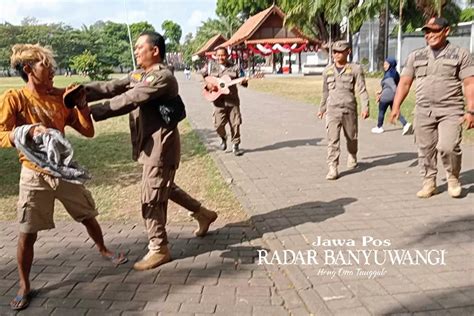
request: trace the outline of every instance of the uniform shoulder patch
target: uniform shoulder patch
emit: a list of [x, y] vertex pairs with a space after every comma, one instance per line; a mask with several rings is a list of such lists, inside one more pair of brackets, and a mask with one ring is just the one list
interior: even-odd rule
[[132, 80], [139, 82], [142, 80], [143, 74], [138, 72], [133, 72], [135, 73], [132, 73], [130, 77], [131, 77]]
[[331, 65], [326, 66], [325, 70], [324, 70], [326, 74], [327, 75], [329, 76], [334, 75], [334, 68], [332, 67], [332, 63]]
[[150, 86], [155, 85], [156, 83], [169, 75], [171, 76], [171, 74], [168, 70], [167, 67], [166, 69], [158, 70], [155, 69], [155, 70], [145, 75], [144, 76], [142, 80], [143, 83]]
[[147, 83], [151, 83], [155, 80], [155, 76], [154, 75], [150, 75], [146, 77], [145, 80]]

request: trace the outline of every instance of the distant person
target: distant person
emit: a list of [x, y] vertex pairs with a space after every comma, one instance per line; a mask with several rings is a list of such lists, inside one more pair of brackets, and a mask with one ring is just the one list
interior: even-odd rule
[[[32, 291], [29, 278], [34, 256], [34, 247], [39, 231], [55, 228], [54, 219], [54, 201], [59, 199], [73, 219], [83, 224], [103, 257], [115, 264], [125, 263], [128, 259], [123, 255], [112, 252], [105, 246], [101, 228], [96, 219], [98, 213], [92, 196], [82, 183], [72, 182], [56, 176], [52, 176], [50, 171], [41, 168], [25, 156], [24, 152], [19, 152], [20, 161], [22, 165], [20, 177], [18, 209], [19, 233], [17, 251], [17, 259], [19, 278], [19, 290], [10, 305], [13, 310], [21, 310], [28, 306], [32, 297]], [[86, 137], [93, 137], [94, 129], [89, 110], [86, 103], [80, 103], [76, 109], [69, 109], [64, 106], [62, 94], [58, 89], [53, 88], [54, 69], [56, 64], [54, 60], [52, 51], [39, 45], [17, 44], [12, 47], [11, 66], [18, 71], [21, 77], [26, 83], [25, 87], [5, 92], [0, 108], [0, 147], [14, 147], [17, 139], [16, 133], [25, 127], [29, 128], [26, 138], [29, 142], [33, 142], [33, 137], [40, 137], [50, 129], [55, 129], [63, 134], [66, 126], [70, 126]]]
[[[240, 98], [239, 98], [237, 86], [235, 85], [229, 87], [230, 93], [226, 95], [222, 94], [219, 98], [214, 101], [214, 111], [213, 115], [215, 128], [217, 133], [221, 139], [220, 149], [224, 151], [227, 149], [227, 136], [225, 127], [228, 123], [230, 125], [231, 141], [233, 145], [232, 150], [235, 156], [239, 156], [243, 154], [239, 147], [241, 141], [240, 128], [242, 121], [240, 109]], [[202, 72], [203, 77], [209, 76], [220, 77], [227, 75], [232, 79], [240, 78], [240, 68], [236, 65], [229, 63], [227, 49], [222, 47], [216, 50], [217, 61], [217, 65], [213, 64], [210, 71], [205, 67]], [[217, 88], [208, 83], [204, 88], [210, 91]], [[248, 82], [245, 78], [241, 83], [242, 86], [247, 87]]]
[[184, 74], [186, 79], [189, 80], [191, 79], [191, 71], [189, 67], [190, 66], [186, 66], [184, 70]]
[[347, 58], [350, 52], [349, 44], [345, 41], [341, 40], [333, 43], [332, 52], [334, 63], [327, 66], [323, 72], [323, 94], [319, 111], [317, 115], [321, 120], [326, 114], [326, 126], [328, 145], [328, 150], [327, 161], [329, 170], [326, 176], [326, 180], [334, 180], [338, 178], [338, 168], [340, 153], [340, 133], [342, 128], [346, 139], [348, 152], [347, 169], [353, 169], [357, 167], [358, 138], [358, 129], [357, 106], [355, 94], [356, 90], [362, 100], [362, 107], [361, 118], [366, 119], [369, 115], [369, 98], [366, 88], [364, 75], [362, 67], [357, 64], [348, 62]]
[[[420, 198], [428, 198], [436, 193], [437, 155], [439, 151], [446, 174], [449, 195], [454, 198], [460, 197], [462, 190], [459, 177], [461, 169], [462, 153], [460, 145], [462, 138], [462, 123], [466, 120], [468, 129], [474, 128], [474, 65], [472, 57], [468, 51], [450, 43], [447, 39], [450, 32], [450, 25], [444, 17], [432, 17], [422, 28], [428, 46], [416, 50], [409, 54], [396, 93], [390, 118], [392, 123], [400, 116], [400, 106], [408, 94], [412, 83], [416, 78], [416, 100], [414, 125], [415, 141], [418, 147], [419, 164], [423, 180], [423, 185], [416, 195]], [[467, 105], [465, 110], [465, 104], [463, 96], [463, 87]]]
[[[396, 71], [397, 62], [394, 58], [388, 57], [385, 61], [383, 66], [384, 68], [384, 76], [381, 82], [381, 86], [382, 90], [377, 92], [376, 100], [379, 104], [378, 122], [376, 127], [372, 128], [371, 132], [375, 134], [380, 134], [384, 132], [383, 125], [385, 115], [386, 111], [389, 107], [392, 108], [393, 102], [395, 95], [397, 86], [400, 80], [400, 76], [397, 70]], [[407, 122], [405, 118], [400, 114], [399, 120], [403, 126], [402, 135], [411, 134], [413, 131], [411, 123]]]

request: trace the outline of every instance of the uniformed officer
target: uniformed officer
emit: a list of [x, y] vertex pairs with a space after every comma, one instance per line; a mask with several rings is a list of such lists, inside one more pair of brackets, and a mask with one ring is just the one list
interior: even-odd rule
[[362, 101], [362, 107], [361, 118], [366, 119], [369, 115], [369, 98], [366, 89], [363, 70], [360, 65], [353, 63], [347, 63], [347, 57], [350, 52], [349, 44], [345, 41], [341, 40], [335, 42], [332, 47], [332, 51], [334, 63], [328, 66], [323, 72], [323, 94], [318, 115], [320, 119], [326, 114], [326, 124], [328, 144], [328, 151], [327, 162], [330, 169], [325, 179], [334, 180], [338, 178], [338, 168], [340, 152], [340, 131], [342, 126], [347, 143], [348, 154], [347, 167], [351, 169], [357, 168], [358, 134], [357, 105], [355, 94], [356, 89]]
[[[225, 127], [229, 122], [231, 135], [231, 141], [233, 145], [233, 151], [234, 155], [238, 156], [242, 154], [242, 151], [238, 148], [241, 141], [240, 134], [240, 126], [242, 122], [240, 107], [240, 101], [236, 85], [234, 85], [229, 87], [230, 93], [226, 95], [224, 94], [214, 101], [214, 111], [213, 116], [215, 129], [221, 140], [220, 148], [224, 151], [227, 149], [227, 139]], [[210, 71], [206, 69], [202, 71], [203, 78], [209, 75], [216, 77], [220, 77], [227, 75], [232, 79], [237, 79], [240, 75], [240, 70], [237, 65], [233, 65], [229, 62], [227, 50], [222, 47], [216, 50], [217, 64], [212, 64]], [[205, 88], [212, 92], [215, 87], [208, 83]], [[242, 86], [247, 87], [248, 83], [245, 78], [241, 83]]]
[[436, 193], [437, 153], [441, 154], [441, 159], [447, 174], [448, 192], [452, 197], [459, 197], [462, 191], [459, 179], [461, 167], [461, 147], [462, 127], [464, 111], [464, 104], [461, 81], [464, 85], [464, 92], [467, 102], [467, 112], [464, 117], [468, 123], [468, 128], [473, 128], [474, 102], [474, 66], [472, 58], [467, 50], [451, 44], [447, 40], [450, 30], [448, 21], [442, 17], [435, 17], [430, 19], [422, 29], [425, 33], [426, 47], [414, 51], [408, 56], [395, 97], [390, 119], [393, 122], [399, 117], [401, 104], [407, 95], [415, 77], [417, 81], [416, 92], [416, 101], [414, 127], [415, 133], [415, 141], [418, 147], [419, 164], [423, 178], [423, 185], [421, 190], [416, 193], [419, 198], [427, 198]]
[[199, 223], [199, 228], [196, 232], [197, 236], [205, 234], [210, 224], [217, 218], [217, 214], [204, 208], [178, 187], [174, 183], [175, 172], [178, 167], [180, 158], [180, 143], [179, 132], [176, 126], [167, 126], [161, 118], [158, 105], [162, 102], [174, 99], [178, 96], [178, 83], [170, 70], [163, 63], [165, 52], [165, 45], [164, 38], [156, 32], [143, 32], [139, 37], [135, 46], [135, 55], [137, 62], [141, 69], [130, 73], [127, 78], [105, 82], [95, 82], [85, 85], [87, 102], [110, 98], [110, 99], [91, 106], [90, 110], [93, 118], [97, 121], [124, 114], [130, 113], [130, 125], [133, 154], [133, 158], [143, 165], [143, 169], [141, 191], [142, 212], [149, 239], [149, 251], [142, 260], [133, 265], [136, 270], [152, 269], [171, 260], [165, 226], [166, 224], [168, 197], [173, 197], [179, 204], [190, 207]]

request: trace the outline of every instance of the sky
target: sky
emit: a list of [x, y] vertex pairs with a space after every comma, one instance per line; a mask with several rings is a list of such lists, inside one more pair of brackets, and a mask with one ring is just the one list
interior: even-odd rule
[[40, 23], [47, 23], [62, 22], [75, 28], [80, 28], [83, 24], [90, 25], [99, 20], [126, 23], [128, 18], [129, 23], [144, 21], [151, 23], [157, 31], [161, 31], [161, 23], [166, 20], [171, 20], [179, 24], [183, 31], [181, 42], [189, 31], [195, 34], [197, 26], [210, 17], [215, 19], [216, 0], [0, 0], [0, 23], [7, 22], [18, 25], [26, 17], [36, 17]]

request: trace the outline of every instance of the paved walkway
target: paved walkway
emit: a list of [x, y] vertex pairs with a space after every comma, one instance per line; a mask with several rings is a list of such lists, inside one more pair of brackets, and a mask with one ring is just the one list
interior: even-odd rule
[[[241, 158], [217, 150], [219, 140], [213, 131], [211, 118], [212, 106], [199, 97], [200, 84], [196, 80], [181, 83], [182, 95], [188, 105], [189, 119], [211, 149], [224, 175], [232, 179], [233, 187], [244, 207], [252, 217], [271, 254], [282, 254], [284, 249], [296, 251], [317, 250], [317, 264], [277, 265], [292, 281], [294, 289], [276, 288], [284, 300], [286, 310], [298, 307], [319, 315], [354, 315], [422, 313], [466, 315], [474, 313], [474, 250], [473, 246], [474, 218], [473, 212], [474, 172], [473, 146], [464, 146], [462, 181], [464, 190], [462, 199], [452, 199], [447, 195], [445, 175], [441, 172], [438, 181], [440, 194], [427, 200], [419, 200], [415, 195], [421, 184], [419, 176], [413, 137], [402, 137], [400, 127], [393, 127], [380, 136], [369, 133], [374, 121], [360, 122], [359, 158], [360, 166], [356, 171], [344, 170], [347, 153], [344, 149], [341, 159], [341, 178], [336, 181], [326, 181], [326, 145], [324, 123], [315, 119], [316, 107], [245, 89], [240, 89], [243, 119], [241, 147], [247, 152]], [[424, 254], [425, 259], [432, 259], [427, 263], [411, 261], [405, 256], [402, 264], [388, 263], [377, 265], [373, 256], [366, 261], [348, 261], [349, 251], [365, 250], [365, 255], [379, 249], [379, 264], [383, 259], [383, 249], [388, 256], [404, 249], [409, 250], [408, 255]], [[318, 246], [311, 244], [319, 239], [353, 240], [356, 246]], [[444, 265], [436, 264], [435, 254], [442, 255], [445, 249]], [[384, 274], [373, 279], [363, 276], [364, 272]], [[386, 241], [383, 245], [369, 239]], [[338, 251], [344, 258], [337, 257]]]
[[[473, 147], [465, 147], [463, 174], [464, 198], [455, 200], [448, 197], [443, 176], [439, 180], [441, 194], [427, 200], [418, 200], [414, 195], [420, 184], [412, 137], [400, 137], [401, 129], [394, 129], [381, 135], [369, 134], [373, 122], [362, 122], [360, 128], [360, 167], [352, 172], [343, 171], [339, 180], [332, 182], [326, 181], [324, 125], [314, 119], [315, 107], [240, 88], [244, 124], [242, 128], [242, 148], [247, 152], [240, 158], [217, 150], [218, 141], [212, 127], [212, 106], [200, 98], [200, 82], [181, 80], [181, 95], [187, 104], [188, 117], [210, 150], [223, 175], [229, 182], [252, 220], [252, 226], [245, 222], [231, 223], [218, 227], [206, 238], [198, 239], [192, 236], [193, 226], [174, 224], [168, 227], [174, 261], [156, 270], [137, 273], [130, 267], [145, 251], [146, 241], [142, 226], [109, 224], [103, 226], [106, 240], [112, 247], [129, 251], [130, 263], [116, 268], [99, 257], [82, 226], [74, 223], [58, 223], [58, 228], [41, 234], [36, 247], [36, 260], [32, 272], [33, 286], [41, 290], [28, 309], [18, 315], [217, 315], [354, 315], [411, 314], [469, 315], [474, 313], [473, 199], [474, 179]], [[14, 315], [7, 305], [16, 292], [16, 224], [0, 222], [0, 315]], [[416, 250], [429, 251], [431, 263], [415, 265], [414, 259], [404, 257], [404, 264], [378, 264], [383, 258], [383, 250], [397, 250], [408, 249], [413, 256]], [[284, 262], [284, 250], [313, 255], [311, 259], [300, 257], [297, 264], [277, 264], [279, 259]], [[258, 264], [257, 250], [268, 252], [267, 261], [274, 264]], [[345, 245], [315, 245], [317, 239], [333, 239]], [[444, 265], [436, 265], [436, 258], [445, 249]], [[379, 250], [379, 257], [373, 258], [374, 250]], [[381, 274], [372, 279], [368, 274]], [[360, 263], [354, 261], [358, 252]], [[350, 263], [349, 250], [354, 254]], [[362, 245], [364, 235], [368, 245]], [[369, 256], [365, 263], [363, 254]]]

